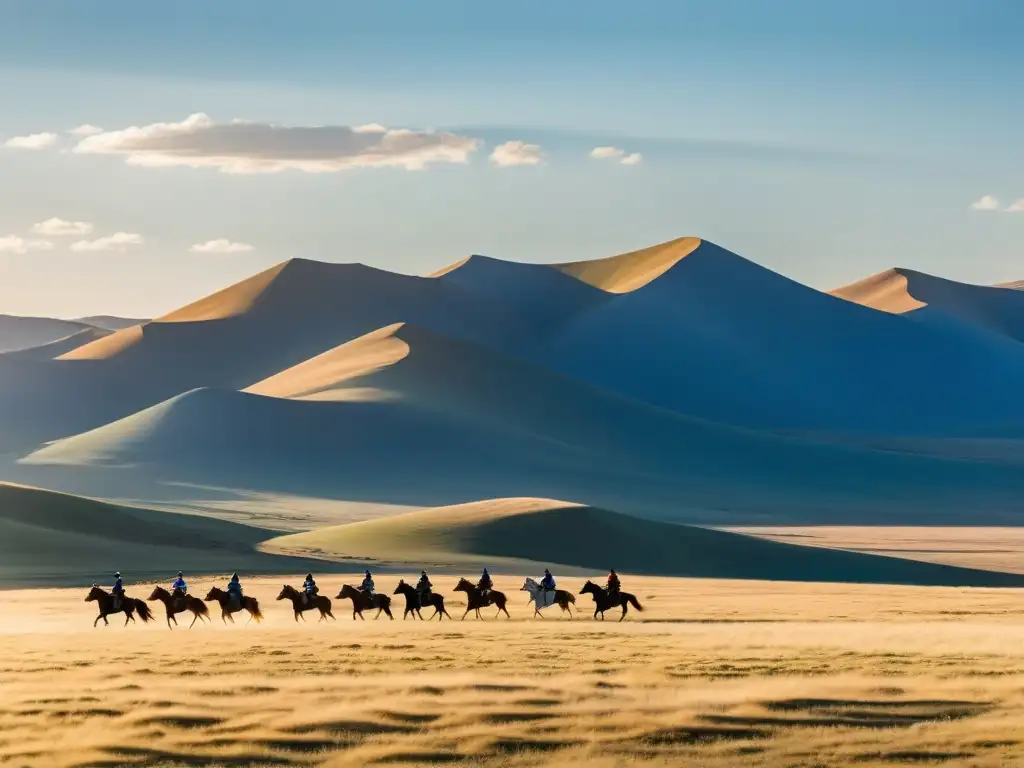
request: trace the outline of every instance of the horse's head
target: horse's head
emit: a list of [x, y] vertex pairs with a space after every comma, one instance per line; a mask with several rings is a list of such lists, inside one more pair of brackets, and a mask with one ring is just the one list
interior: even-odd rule
[[342, 587], [336, 599], [353, 598], [358, 596], [358, 592], [352, 585], [346, 584], [342, 586]]
[[169, 597], [169, 593], [162, 586], [156, 585], [151, 595], [146, 599], [150, 601], [159, 600], [166, 598], [164, 597]]
[[296, 594], [296, 590], [289, 585], [283, 585], [282, 589], [276, 599], [281, 600], [288, 598], [290, 598]]
[[85, 600], [86, 602], [99, 600], [108, 594], [96, 584], [93, 584]]
[[473, 589], [473, 585], [469, 581], [464, 578], [460, 578], [459, 581], [453, 591], [469, 592]]
[[204, 599], [206, 601], [219, 600], [225, 593], [217, 587], [212, 587]]
[[528, 576], [525, 580], [524, 584], [519, 591], [525, 591], [534, 592], [539, 588], [537, 582], [533, 579]]
[[583, 586], [578, 594], [586, 594], [588, 593], [597, 594], [600, 592], [600, 588], [595, 584], [592, 581], [588, 580]]
[[405, 580], [401, 578], [392, 594], [403, 594], [407, 592], [411, 587], [403, 581]]

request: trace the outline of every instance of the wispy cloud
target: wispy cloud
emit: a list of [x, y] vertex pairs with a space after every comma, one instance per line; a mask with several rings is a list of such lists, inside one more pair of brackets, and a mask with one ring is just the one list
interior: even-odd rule
[[496, 165], [503, 167], [526, 165], [539, 165], [546, 161], [539, 145], [526, 143], [522, 141], [515, 140], [506, 142], [494, 148], [489, 159]]
[[68, 134], [79, 137], [87, 137], [103, 133], [103, 129], [99, 127], [89, 124], [82, 124], [68, 131]]
[[231, 241], [227, 239], [222, 238], [192, 245], [189, 250], [196, 253], [219, 254], [228, 254], [246, 252], [254, 250], [252, 245], [245, 243]]
[[71, 244], [70, 249], [76, 252], [123, 251], [127, 250], [127, 247], [141, 245], [145, 242], [141, 235], [123, 232], [118, 232], [112, 235], [89, 241], [83, 240]]
[[53, 244], [47, 240], [27, 239], [17, 236], [5, 236], [0, 238], [0, 253], [4, 253], [25, 254], [31, 251], [47, 251], [53, 249]]
[[636, 165], [643, 161], [641, 153], [633, 153], [627, 154], [625, 149], [613, 146], [599, 146], [591, 149], [590, 156], [597, 159], [616, 159], [620, 164], [629, 165]]
[[1005, 210], [1012, 213], [1024, 213], [1024, 198], [1022, 198], [1017, 200], [1008, 206]]
[[29, 135], [13, 137], [4, 142], [4, 147], [14, 149], [37, 150], [45, 149], [54, 146], [59, 138], [56, 133], [38, 133]]
[[1000, 201], [995, 197], [991, 195], [985, 195], [969, 205], [971, 209], [979, 211], [997, 211], [1000, 207]]
[[84, 138], [75, 148], [76, 153], [124, 155], [129, 164], [152, 167], [169, 166], [212, 167], [228, 173], [240, 174], [278, 172], [291, 169], [312, 173], [336, 172], [355, 168], [390, 167], [419, 170], [438, 163], [466, 163], [480, 144], [480, 140], [452, 133], [388, 128], [380, 125], [299, 127], [240, 121], [219, 124], [205, 114], [197, 113], [178, 123], [159, 123], [102, 133]]
[[81, 221], [70, 221], [55, 217], [42, 222], [36, 223], [32, 228], [33, 233], [51, 237], [74, 236], [81, 236], [90, 234], [93, 230], [93, 224]]

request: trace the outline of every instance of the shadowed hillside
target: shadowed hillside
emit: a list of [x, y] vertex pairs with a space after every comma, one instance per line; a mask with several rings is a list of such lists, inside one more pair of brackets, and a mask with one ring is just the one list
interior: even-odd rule
[[606, 572], [610, 566], [627, 573], [717, 578], [887, 583], [960, 586], [1024, 586], [1024, 576], [771, 542], [739, 534], [640, 520], [602, 509], [545, 499], [500, 499], [421, 511], [281, 537], [262, 544], [264, 551], [329, 559], [345, 558], [374, 559], [388, 564], [476, 566], [494, 564], [494, 558], [510, 561], [530, 561], [540, 566], [557, 564]]
[[255, 545], [273, 535], [268, 531], [194, 515], [185, 515], [118, 506], [70, 495], [23, 486], [0, 483], [0, 582], [1, 586], [72, 583], [84, 585], [94, 580], [109, 584], [116, 569], [132, 580], [146, 579], [167, 580], [180, 568], [190, 572], [228, 572], [236, 570], [275, 572], [301, 569], [307, 564], [287, 558], [276, 558], [256, 551]]
[[38, 361], [55, 359], [84, 345], [89, 344], [110, 335], [113, 331], [95, 327], [88, 327], [61, 339], [37, 346], [3, 353], [8, 359], [21, 360], [33, 360]]
[[0, 315], [0, 353], [45, 345], [73, 335], [91, 327], [84, 322], [35, 317], [27, 317], [8, 315]]

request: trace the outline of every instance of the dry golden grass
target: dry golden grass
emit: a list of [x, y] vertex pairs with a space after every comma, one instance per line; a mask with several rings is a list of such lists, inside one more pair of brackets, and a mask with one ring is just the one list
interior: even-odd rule
[[[286, 604], [274, 602], [280, 580], [253, 580], [246, 591], [260, 599], [267, 617], [263, 625], [167, 630], [164, 624], [90, 629], [94, 613], [82, 590], [0, 592], [0, 764], [35, 766], [199, 765], [648, 766], [804, 766], [931, 764], [995, 766], [1024, 765], [1024, 624], [1018, 619], [1023, 597], [1015, 591], [677, 580], [626, 577], [625, 587], [637, 594], [647, 610], [620, 623], [589, 620], [589, 597], [578, 597], [581, 618], [529, 620], [519, 577], [498, 576], [496, 585], [509, 595], [513, 619], [435, 623], [352, 620], [346, 606], [336, 606], [337, 623], [296, 625]], [[452, 576], [434, 579], [456, 616], [461, 614]], [[342, 579], [323, 578], [321, 592], [335, 594]], [[378, 585], [390, 593], [398, 577], [379, 576]], [[577, 590], [581, 579], [564, 577], [561, 585]], [[210, 582], [202, 578], [192, 586], [204, 594]], [[150, 589], [139, 585], [128, 593], [145, 597]]]

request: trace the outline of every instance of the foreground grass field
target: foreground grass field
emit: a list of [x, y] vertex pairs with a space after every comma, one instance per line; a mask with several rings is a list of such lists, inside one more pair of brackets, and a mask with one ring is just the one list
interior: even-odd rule
[[[589, 598], [577, 597], [581, 617], [529, 619], [520, 577], [499, 576], [495, 584], [509, 595], [513, 619], [462, 622], [352, 621], [347, 605], [336, 606], [337, 623], [296, 625], [286, 604], [274, 602], [281, 580], [251, 580], [246, 591], [259, 598], [267, 618], [262, 624], [223, 626], [214, 609], [214, 625], [167, 631], [159, 604], [156, 623], [91, 629], [95, 605], [82, 602], [86, 589], [0, 592], [0, 763], [21, 766], [210, 765], [637, 766], [802, 766], [940, 764], [975, 766], [1024, 765], [1024, 594], [1016, 590], [913, 588], [626, 578], [625, 587], [638, 595], [646, 610], [622, 623], [590, 621]], [[456, 616], [462, 614], [452, 576], [434, 580]], [[341, 579], [323, 579], [323, 593], [336, 594]], [[128, 594], [146, 598], [150, 588], [132, 584]], [[389, 594], [397, 578], [382, 575], [378, 582]], [[562, 585], [577, 591], [583, 579], [565, 577]], [[212, 581], [199, 579], [192, 588], [203, 595]]]

